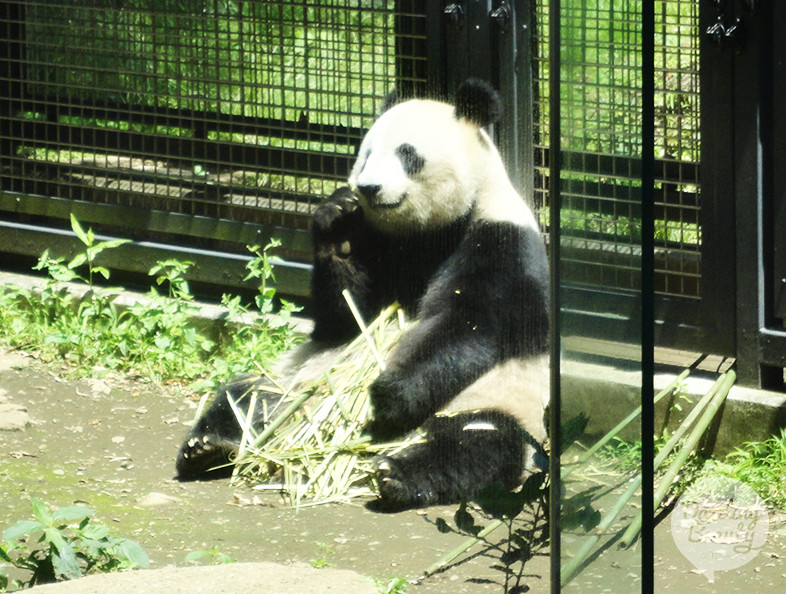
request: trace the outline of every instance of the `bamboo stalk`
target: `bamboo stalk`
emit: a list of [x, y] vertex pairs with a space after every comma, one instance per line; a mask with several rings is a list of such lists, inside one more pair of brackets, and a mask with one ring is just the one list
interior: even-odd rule
[[[563, 479], [570, 475], [576, 469], [602, 447], [605, 445], [633, 420], [639, 416], [642, 410], [642, 406], [640, 405], [608, 432], [597, 442], [577, 459], [573, 467], [565, 470], [562, 474]], [[686, 369], [665, 388], [658, 393], [654, 398], [654, 403], [656, 403], [666, 396], [673, 392], [677, 387], [689, 374], [690, 370]]]
[[257, 448], [262, 444], [293, 414], [300, 409], [305, 402], [312, 397], [312, 392], [308, 390], [298, 396], [279, 416], [275, 418], [255, 440], [253, 444], [253, 448]]
[[567, 564], [562, 567], [560, 574], [561, 585], [565, 585], [575, 574], [586, 559], [586, 558], [602, 536], [641, 485], [641, 475], [632, 481], [628, 488], [618, 500], [603, 520], [598, 525], [594, 530], [592, 535], [587, 539], [579, 550], [571, 559]]
[[372, 493], [370, 481], [374, 469], [368, 460], [377, 452], [387, 453], [412, 441], [374, 446], [361, 433], [371, 415], [368, 386], [379, 371], [382, 354], [393, 347], [406, 326], [399, 305], [392, 305], [366, 326], [347, 294], [349, 306], [354, 309], [361, 332], [353, 341], [339, 352], [324, 376], [301, 391], [281, 395], [286, 407], [246, 448], [243, 457], [235, 462], [243, 467], [240, 476], [266, 478], [276, 468], [281, 474], [280, 486], [292, 504], [301, 505], [303, 496], [324, 501]]
[[[703, 414], [662, 480], [655, 494], [655, 509], [659, 506], [668, 489], [690, 453], [706, 430], [729, 391], [736, 377], [733, 371], [729, 371], [717, 380], [684, 421], [676, 438], [672, 436], [667, 445], [655, 460], [656, 468], [663, 462], [678, 441], [702, 410]], [[639, 473], [592, 534], [561, 571], [561, 585], [566, 584], [577, 572], [599, 540], [617, 516], [640, 487], [642, 482], [642, 477]], [[642, 514], [639, 513], [623, 537], [621, 544], [627, 544], [624, 537], [632, 534], [635, 539], [641, 527]], [[637, 524], [638, 528], [633, 527]]]
[[[242, 434], [236, 458], [240, 458], [244, 455], [247, 446], [253, 433], [253, 429], [251, 425], [254, 415], [257, 399], [257, 391], [253, 390], [250, 396], [250, 400], [247, 415], [243, 419], [243, 414], [238, 408], [231, 394], [227, 393], [227, 399], [242, 429]], [[236, 482], [239, 468], [236, 463], [233, 467], [230, 483]]]
[[[718, 410], [726, 398], [736, 378], [734, 371], [728, 371], [708, 405], [704, 413], [664, 475], [655, 491], [653, 507], [657, 510], [682, 467], [708, 428]], [[623, 536], [619, 546], [629, 546], [641, 530], [642, 515], [640, 511]]]
[[376, 359], [381, 370], [385, 370], [385, 363], [372, 339], [359, 311], [356, 306], [352, 297], [348, 290], [344, 289], [342, 294], [346, 301], [361, 331], [361, 335], [365, 338], [370, 349]]

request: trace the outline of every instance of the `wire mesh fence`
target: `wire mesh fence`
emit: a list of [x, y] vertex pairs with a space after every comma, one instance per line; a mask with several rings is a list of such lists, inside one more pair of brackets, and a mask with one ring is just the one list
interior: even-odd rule
[[[198, 245], [216, 229], [223, 220], [264, 224], [279, 230], [304, 229], [316, 203], [346, 179], [356, 148], [382, 97], [395, 86], [426, 88], [432, 53], [426, 53], [426, 8], [411, 0], [114, 0], [35, 0], [2, 3], [7, 34], [1, 42], [0, 154], [3, 178], [0, 211], [50, 217], [58, 201], [123, 208], [104, 218], [125, 236], [150, 238], [149, 220], [133, 213], [152, 212], [183, 216], [162, 228], [182, 242]], [[640, 73], [640, 3], [633, 0], [570, 0], [563, 2], [563, 185], [566, 262], [571, 277], [591, 287], [636, 291], [638, 278], [640, 231], [639, 183]], [[662, 294], [694, 299], [701, 296], [700, 255], [698, 4], [693, 0], [658, 0], [656, 33], [657, 289]], [[537, 205], [546, 205], [548, 190], [547, 0], [536, 1], [534, 137]], [[301, 242], [296, 255], [307, 260], [307, 242]]]
[[[569, 0], [563, 2], [562, 31], [562, 179], [564, 262], [566, 276], [585, 286], [618, 290], [637, 290], [640, 273], [641, 213], [640, 207], [641, 51], [641, 3], [634, 1]], [[656, 117], [656, 289], [660, 295], [700, 298], [700, 253], [701, 239], [698, 167], [700, 155], [699, 118], [699, 66], [698, 3], [691, 0], [664, 0], [656, 2], [656, 70], [655, 93]], [[535, 69], [536, 101], [535, 118], [536, 202], [543, 207], [548, 202], [548, 55], [547, 24], [548, 2], [541, 0], [536, 4], [537, 26]]]
[[[375, 112], [379, 99], [397, 84], [397, 42], [416, 28], [394, 28], [397, 17], [393, 0], [243, 1], [215, 0], [126, 0], [119, 2], [80, 0], [39, 0], [23, 3], [9, 25], [12, 34], [3, 45], [19, 76], [10, 82], [3, 124], [4, 189], [15, 192], [225, 219], [303, 227], [315, 204], [346, 178], [358, 143]], [[424, 18], [408, 12], [407, 19]]]

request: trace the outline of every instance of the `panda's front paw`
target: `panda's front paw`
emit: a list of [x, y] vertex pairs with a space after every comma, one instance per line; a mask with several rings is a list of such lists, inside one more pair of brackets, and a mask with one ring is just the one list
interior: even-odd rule
[[357, 198], [350, 188], [342, 187], [334, 192], [330, 197], [317, 208], [312, 217], [312, 232], [316, 244], [342, 244], [349, 241], [352, 234], [359, 224], [362, 218], [362, 210], [359, 206]]
[[421, 424], [419, 419], [415, 418], [409, 409], [409, 403], [399, 383], [388, 374], [383, 373], [372, 384], [369, 389], [369, 396], [374, 418], [366, 427], [366, 432], [376, 441], [387, 441], [398, 438], [415, 429]]

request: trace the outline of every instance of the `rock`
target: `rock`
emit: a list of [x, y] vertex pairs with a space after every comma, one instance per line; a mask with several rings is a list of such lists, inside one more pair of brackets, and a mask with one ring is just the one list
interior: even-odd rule
[[30, 418], [25, 407], [11, 403], [2, 402], [0, 405], [0, 430], [9, 431], [20, 431], [25, 429], [30, 423]]
[[162, 493], [158, 492], [151, 492], [139, 499], [138, 504], [143, 507], [152, 507], [172, 504], [173, 503], [177, 503], [182, 501], [180, 498]]
[[137, 594], [141, 592], [166, 592], [170, 594], [215, 594], [219, 592], [238, 594], [250, 594], [262, 591], [287, 592], [302, 594], [368, 594], [380, 592], [370, 579], [351, 571], [328, 568], [318, 569], [304, 565], [284, 565], [272, 563], [232, 563], [217, 566], [169, 567], [152, 570], [140, 570], [118, 573], [96, 574], [76, 580], [34, 587], [26, 592], [33, 594], [104, 594], [108, 592], [115, 594]]

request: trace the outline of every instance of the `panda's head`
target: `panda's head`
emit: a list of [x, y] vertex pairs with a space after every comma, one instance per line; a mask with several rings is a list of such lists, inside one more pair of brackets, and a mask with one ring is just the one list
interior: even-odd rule
[[457, 92], [455, 106], [432, 100], [415, 99], [402, 102], [391, 101], [364, 138], [349, 179], [367, 219], [373, 225], [385, 231], [396, 232], [421, 228], [434, 228], [454, 221], [466, 215], [473, 209], [481, 191], [500, 176], [507, 180], [498, 152], [483, 128], [497, 120], [499, 113], [499, 100], [495, 91], [484, 82], [472, 80], [463, 84]]

